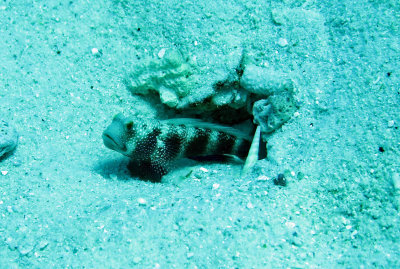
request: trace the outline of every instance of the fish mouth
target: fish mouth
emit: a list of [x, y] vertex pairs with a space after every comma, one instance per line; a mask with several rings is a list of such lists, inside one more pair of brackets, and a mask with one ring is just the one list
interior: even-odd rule
[[105, 132], [102, 136], [104, 145], [108, 148], [113, 150], [120, 151], [126, 151], [126, 146], [122, 144], [117, 142], [114, 138]]

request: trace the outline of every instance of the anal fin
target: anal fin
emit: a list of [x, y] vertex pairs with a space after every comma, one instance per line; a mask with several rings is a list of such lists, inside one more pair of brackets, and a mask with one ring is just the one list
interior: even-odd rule
[[238, 157], [234, 155], [224, 154], [222, 155], [215, 155], [197, 156], [190, 156], [186, 158], [201, 162], [211, 162], [236, 163], [243, 163], [243, 161]]

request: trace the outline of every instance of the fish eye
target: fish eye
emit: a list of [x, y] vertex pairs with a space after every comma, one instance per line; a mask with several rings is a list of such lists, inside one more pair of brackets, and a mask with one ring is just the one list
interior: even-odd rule
[[125, 123], [125, 126], [128, 131], [132, 130], [133, 126], [133, 121], [128, 121], [130, 122]]

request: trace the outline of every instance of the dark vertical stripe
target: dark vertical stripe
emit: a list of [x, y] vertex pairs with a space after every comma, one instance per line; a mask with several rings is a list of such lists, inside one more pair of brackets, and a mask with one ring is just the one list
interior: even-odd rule
[[194, 132], [196, 133], [194, 135], [188, 143], [185, 150], [185, 156], [197, 156], [201, 155], [206, 152], [207, 147], [210, 137], [211, 131], [207, 129], [195, 128]]
[[250, 141], [245, 140], [241, 140], [237, 148], [237, 152], [235, 153], [234, 154], [241, 158], [246, 158], [247, 156], [251, 145]]
[[167, 156], [164, 156], [166, 160], [171, 160], [177, 157], [179, 153], [182, 146], [183, 138], [178, 132], [177, 128], [179, 128], [179, 127], [171, 125], [168, 129], [168, 133], [166, 135], [163, 139], [165, 147], [164, 154]]
[[217, 140], [217, 145], [216, 145], [214, 154], [231, 154], [236, 140], [236, 137], [233, 136], [222, 132], [219, 132]]

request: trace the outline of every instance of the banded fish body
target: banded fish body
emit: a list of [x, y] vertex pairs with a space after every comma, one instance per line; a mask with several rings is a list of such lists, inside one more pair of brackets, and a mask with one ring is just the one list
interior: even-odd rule
[[251, 143], [251, 138], [243, 133], [232, 128], [204, 122], [193, 119], [175, 119], [160, 121], [152, 119], [132, 118], [125, 117], [121, 114], [117, 114], [114, 118], [111, 124], [107, 127], [102, 136], [105, 146], [122, 154], [129, 157], [131, 161], [128, 167], [131, 172], [143, 178], [149, 179], [153, 181], [160, 181], [162, 176], [168, 172], [171, 162], [181, 158], [191, 158], [204, 156], [229, 155], [233, 155], [243, 159], [247, 156]]

